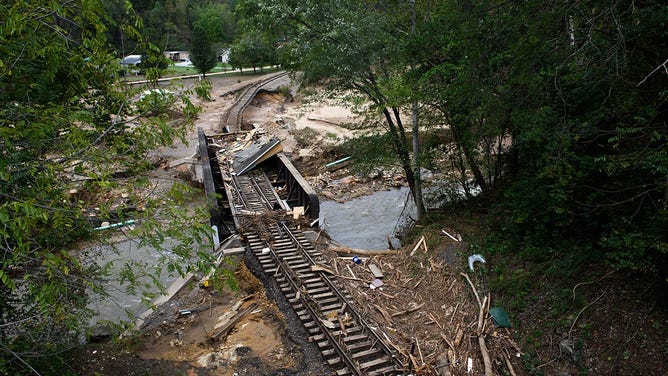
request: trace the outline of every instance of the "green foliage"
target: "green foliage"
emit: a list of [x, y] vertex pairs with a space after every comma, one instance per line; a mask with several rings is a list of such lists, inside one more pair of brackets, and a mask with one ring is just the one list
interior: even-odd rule
[[199, 22], [194, 25], [192, 39], [190, 49], [190, 57], [193, 64], [197, 69], [201, 73], [205, 76], [208, 71], [215, 67], [217, 60], [216, 49], [214, 45], [213, 35], [211, 30], [207, 28], [205, 22]]
[[196, 94], [199, 98], [207, 100], [211, 100], [211, 90], [213, 86], [214, 85], [210, 82], [212, 81], [204, 80], [199, 80], [194, 87], [194, 90]]
[[[668, 76], [651, 71], [665, 60], [665, 24], [668, 19], [668, 8], [653, 1], [631, 9], [617, 3], [603, 6], [592, 0], [566, 6], [535, 1], [488, 4], [474, 4], [446, 1], [417, 6], [416, 30], [400, 47], [408, 51], [406, 64], [415, 63], [416, 69], [384, 83], [399, 104], [415, 95], [429, 111], [422, 119], [434, 125], [447, 126], [455, 148], [451, 156], [463, 179], [472, 179], [486, 196], [494, 198], [500, 233], [511, 238], [516, 247], [532, 250], [526, 254], [556, 257], [569, 251], [547, 251], [562, 248], [567, 238], [574, 253], [587, 252], [591, 243], [618, 267], [666, 273], [666, 196], [668, 117], [665, 89]], [[596, 15], [593, 25], [583, 14]], [[420, 90], [410, 94], [411, 82]]]
[[164, 89], [153, 89], [143, 92], [138, 100], [135, 104], [139, 113], [153, 115], [162, 114], [172, 107], [176, 100], [175, 96], [171, 91]]
[[189, 48], [191, 61], [198, 71], [204, 75], [216, 66], [218, 60], [218, 56], [224, 43], [230, 41], [233, 34], [230, 21], [232, 16], [227, 6], [221, 4], [217, 6], [195, 7], [193, 11], [192, 33]]
[[379, 166], [395, 165], [398, 163], [396, 154], [386, 146], [391, 142], [389, 134], [378, 134], [376, 135], [363, 136], [354, 139], [345, 141], [339, 148], [347, 155], [350, 155], [355, 161], [355, 167], [363, 171], [370, 171]]
[[229, 58], [230, 63], [233, 67], [241, 69], [245, 67], [251, 67], [254, 71], [257, 67], [261, 68], [266, 65], [273, 65], [277, 63], [277, 58], [275, 50], [272, 45], [263, 34], [256, 32], [248, 32], [243, 34], [236, 43], [232, 45]]
[[[101, 1], [15, 1], [12, 6], [0, 6], [0, 52], [3, 57], [0, 67], [0, 159], [0, 252], [3, 256], [0, 262], [0, 374], [21, 374], [33, 368], [49, 373], [48, 364], [57, 364], [39, 357], [59, 354], [80, 341], [93, 314], [87, 307], [92, 293], [106, 294], [96, 282], [109, 268], [72, 251], [71, 244], [78, 240], [90, 238], [97, 223], [90, 221], [92, 212], [100, 219], [124, 218], [102, 197], [119, 186], [119, 178], [144, 172], [153, 166], [145, 155], [156, 147], [171, 145], [175, 138], [182, 138], [190, 124], [187, 118], [168, 123], [165, 112], [175, 113], [175, 96], [165, 103], [159, 97], [148, 99], [161, 103], [145, 113], [141, 103], [133, 105], [132, 100], [140, 90], [123, 86], [115, 79], [119, 68], [118, 61], [106, 38], [109, 28], [119, 26], [105, 11]], [[140, 35], [130, 25], [141, 25], [128, 2], [122, 2], [123, 28], [130, 36]], [[136, 275], [151, 275], [139, 265], [135, 268], [125, 268], [124, 278], [131, 283], [129, 289], [138, 289], [151, 281], [141, 281]], [[185, 223], [202, 217], [169, 214], [181, 221], [181, 229], [192, 229], [200, 241], [205, 229]], [[129, 206], [145, 206], [147, 216], [156, 215], [157, 203], [150, 204], [142, 197], [128, 197]], [[175, 253], [191, 260], [194, 254], [183, 247]], [[156, 232], [143, 234], [150, 237], [161, 237], [162, 228], [155, 228]], [[179, 269], [189, 264], [181, 261]]]
[[156, 80], [162, 77], [165, 73], [171, 61], [166, 57], [160, 49], [153, 45], [148, 45], [146, 53], [142, 57], [141, 63], [139, 65], [140, 70], [144, 73], [146, 79], [150, 81]]

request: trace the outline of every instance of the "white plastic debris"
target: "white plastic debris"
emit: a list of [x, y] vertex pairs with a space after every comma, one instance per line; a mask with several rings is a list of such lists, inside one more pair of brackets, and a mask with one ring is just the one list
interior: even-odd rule
[[473, 361], [471, 357], [470, 356], [467, 360], [467, 373], [471, 373], [471, 372], [473, 368]]
[[369, 286], [372, 290], [376, 288], [378, 288], [384, 285], [383, 281], [379, 279], [376, 278], [371, 282]]
[[264, 247], [263, 249], [262, 247], [261, 253], [264, 254], [268, 253], [270, 252], [270, 248], [268, 247]]
[[483, 256], [479, 254], [475, 254], [468, 257], [468, 264], [471, 271], [475, 270], [474, 269], [474, 263], [477, 262], [485, 263], [486, 262]]

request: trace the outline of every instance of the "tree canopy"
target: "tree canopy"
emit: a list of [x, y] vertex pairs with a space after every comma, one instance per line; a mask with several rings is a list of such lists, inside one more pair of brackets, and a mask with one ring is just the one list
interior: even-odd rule
[[[94, 211], [97, 218], [115, 218], [122, 221], [126, 217], [99, 199], [101, 194], [118, 186], [125, 176], [139, 176], [133, 184], [142, 184], [142, 172], [152, 167], [147, 157], [147, 152], [158, 146], [172, 144], [177, 137], [182, 137], [197, 110], [184, 96], [180, 105], [185, 112], [177, 122], [167, 122], [166, 111], [174, 111], [178, 96], [162, 97], [159, 109], [152, 103], [142, 106], [132, 101], [139, 91], [122, 85], [117, 76], [119, 61], [107, 38], [108, 27], [121, 25], [125, 34], [140, 39], [134, 26], [132, 6], [126, 2], [123, 23], [118, 23], [106, 13], [101, 1], [26, 1], [0, 6], [0, 87], [0, 190], [0, 296], [0, 373], [16, 374], [26, 370], [52, 372], [57, 363], [42, 363], [42, 357], [61, 353], [63, 349], [76, 344], [85, 333], [91, 313], [86, 307], [91, 292], [100, 291], [98, 282], [104, 280], [104, 267], [70, 250], [71, 242], [90, 236], [97, 223], [90, 220], [89, 212]], [[143, 200], [147, 216], [141, 239], [158, 244], [165, 231], [149, 219], [155, 207], [150, 200]], [[123, 278], [136, 288], [143, 268], [127, 265]], [[196, 228], [189, 242], [184, 236], [183, 250], [194, 249], [191, 242], [207, 232], [198, 225], [189, 224], [186, 228]], [[184, 251], [183, 257], [188, 260], [193, 254]], [[193, 221], [187, 217], [181, 216], [182, 221]], [[143, 199], [129, 196], [130, 201]]]
[[[594, 1], [547, 3], [539, 1], [482, 3], [450, 1], [382, 2], [283, 1], [241, 1], [238, 8], [255, 27], [273, 35], [284, 65], [303, 72], [306, 81], [321, 81], [365, 95], [384, 120], [393, 148], [411, 184], [415, 164], [410, 162], [411, 147], [401, 113], [409, 113], [412, 103], [418, 103], [421, 131], [441, 133], [451, 162], [468, 197], [479, 189], [498, 217], [499, 233], [530, 250], [526, 257], [552, 257], [571, 252], [592, 257], [597, 254], [617, 267], [665, 273], [668, 248], [666, 236], [668, 189], [666, 37], [663, 25], [668, 18], [668, 8], [658, 2], [601, 4]], [[429, 149], [417, 158], [429, 164]], [[411, 3], [415, 8], [414, 29], [412, 24]]]
[[223, 5], [199, 7], [193, 8], [193, 15], [192, 34], [190, 44], [190, 57], [193, 64], [200, 73], [204, 74], [214, 68], [222, 51], [225, 41], [231, 40], [233, 33], [230, 27], [231, 13], [227, 7]]

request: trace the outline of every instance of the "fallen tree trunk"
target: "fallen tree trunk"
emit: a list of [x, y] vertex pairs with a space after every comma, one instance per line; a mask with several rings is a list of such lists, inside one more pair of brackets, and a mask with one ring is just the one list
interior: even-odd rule
[[398, 250], [385, 249], [383, 250], [369, 250], [357, 249], [345, 247], [334, 246], [330, 246], [330, 250], [337, 253], [341, 254], [362, 255], [395, 255], [401, 252]]

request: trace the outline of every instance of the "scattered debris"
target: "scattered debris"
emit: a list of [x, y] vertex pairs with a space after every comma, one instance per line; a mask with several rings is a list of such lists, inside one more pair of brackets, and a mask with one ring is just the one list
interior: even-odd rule
[[456, 237], [447, 232], [445, 229], [442, 229], [441, 232], [453, 240], [457, 242], [461, 242], [462, 240], [462, 239], [461, 235], [455, 233]]
[[231, 329], [242, 319], [248, 314], [253, 311], [257, 308], [257, 303], [253, 302], [246, 308], [242, 311], [237, 313], [236, 311], [228, 311], [233, 312], [233, 316], [225, 315], [221, 316], [221, 320], [218, 322], [214, 328], [215, 331], [209, 336], [209, 341], [215, 341], [221, 337], [223, 337], [228, 334]]
[[370, 255], [394, 255], [399, 254], [399, 250], [391, 250], [387, 249], [383, 250], [370, 250], [356, 249], [338, 246], [331, 246], [328, 250], [341, 254], [348, 254], [355, 255], [353, 254], [365, 255], [369, 256]]
[[106, 230], [109, 229], [122, 227], [134, 224], [136, 220], [132, 219], [127, 221], [111, 224], [108, 223], [110, 222], [102, 222], [102, 226], [93, 229], [96, 231]]
[[489, 313], [493, 320], [496, 326], [502, 328], [510, 328], [511, 326], [508, 316], [504, 309], [500, 307], [495, 307], [490, 309], [489, 308]]
[[370, 288], [373, 289], [378, 288], [384, 285], [383, 281], [379, 279], [374, 279], [370, 284]]
[[329, 274], [335, 275], [334, 271], [320, 265], [311, 265], [311, 271], [320, 271], [325, 272]]
[[428, 253], [428, 249], [426, 243], [425, 237], [423, 235], [418, 242], [416, 244], [412, 250], [410, 254], [412, 257], [420, 246], [423, 246], [424, 248], [425, 253]]
[[371, 262], [368, 266], [369, 270], [371, 271], [375, 278], [380, 279], [384, 278], [383, 277], [383, 275], [381, 271], [378, 266], [372, 263]]
[[343, 167], [347, 164], [344, 163], [348, 161], [353, 157], [349, 156], [332, 162], [325, 165], [325, 168], [328, 169], [335, 170]]
[[296, 206], [298, 207], [294, 207], [292, 211], [293, 219], [297, 220], [298, 219], [302, 218], [304, 216], [305, 210], [304, 206]]
[[469, 256], [468, 261], [469, 268], [472, 272], [474, 269], [474, 263], [477, 262], [485, 263], [486, 262], [483, 256], [479, 254], [476, 254]]
[[254, 131], [251, 131], [245, 144], [239, 146], [232, 151], [237, 151], [234, 158], [233, 168], [237, 175], [241, 175], [251, 170], [258, 164], [272, 156], [277, 154], [283, 150], [280, 139], [276, 138], [261, 138], [253, 142], [252, 139], [254, 135]]

